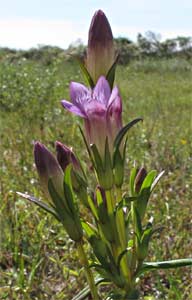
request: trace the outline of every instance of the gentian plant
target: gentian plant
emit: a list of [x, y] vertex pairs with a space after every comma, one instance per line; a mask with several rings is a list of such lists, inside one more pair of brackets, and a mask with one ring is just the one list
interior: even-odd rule
[[[101, 300], [98, 286], [104, 282], [112, 286], [107, 299], [139, 299], [138, 279], [140, 275], [150, 270], [173, 268], [190, 265], [192, 264], [192, 259], [186, 259], [158, 262], [146, 262], [150, 242], [154, 234], [162, 228], [153, 227], [152, 220], [146, 220], [146, 211], [151, 194], [164, 173], [163, 171], [159, 174], [154, 170], [147, 172], [144, 167], [138, 168], [134, 167], [130, 172], [128, 192], [124, 192], [122, 187], [125, 179], [124, 172], [127, 138], [128, 131], [142, 119], [138, 118], [125, 125], [122, 124], [122, 100], [117, 86], [113, 86], [117, 61], [114, 49], [112, 31], [105, 14], [100, 10], [95, 13], [92, 20], [89, 32], [88, 48], [85, 62], [79, 62], [88, 83], [88, 87], [79, 83], [70, 82], [70, 95], [71, 101], [62, 100], [62, 105], [65, 109], [83, 119], [83, 126], [80, 130], [95, 176], [95, 189], [90, 189], [86, 171], [83, 168], [81, 163], [70, 147], [56, 141], [56, 157], [43, 144], [36, 142], [34, 146], [34, 152], [35, 162], [46, 200], [45, 202], [28, 195], [17, 193], [35, 203], [51, 214], [62, 224], [78, 251], [80, 261], [85, 270], [88, 286], [76, 296], [72, 300], [86, 299], [90, 294], [94, 300]], [[83, 205], [92, 217], [87, 221], [80, 212], [79, 205]], [[84, 247], [84, 243], [89, 243], [91, 253], [96, 258], [92, 262]], [[100, 276], [95, 276], [96, 272]]]

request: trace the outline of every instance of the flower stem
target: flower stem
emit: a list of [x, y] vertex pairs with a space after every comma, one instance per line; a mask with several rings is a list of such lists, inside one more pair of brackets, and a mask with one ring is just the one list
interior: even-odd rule
[[135, 204], [131, 203], [131, 210], [133, 225], [134, 234], [133, 235], [133, 253], [131, 265], [131, 270], [132, 274], [134, 273], [137, 261], [136, 263], [136, 220], [134, 210], [134, 205]]
[[[125, 250], [127, 246], [127, 242], [125, 230], [125, 226], [124, 215], [123, 210], [120, 210], [119, 213], [119, 233], [122, 247], [123, 247]], [[122, 198], [121, 191], [118, 187], [116, 190], [117, 203], [119, 203], [120, 202]]]
[[[119, 243], [118, 234], [116, 230], [116, 225], [115, 220], [116, 219], [112, 218], [112, 228], [115, 238], [115, 243], [111, 243], [111, 246], [114, 257], [117, 262], [118, 258], [118, 257], [120, 253], [120, 247]], [[112, 216], [114, 214], [114, 210], [115, 206], [114, 200], [111, 193], [111, 190], [106, 190], [106, 195], [107, 207], [109, 216]]]
[[89, 263], [85, 252], [84, 249], [82, 241], [76, 243], [79, 256], [81, 264], [83, 265], [87, 280], [87, 281], [89, 285], [92, 297], [93, 300], [99, 300], [99, 298], [96, 285], [95, 286], [94, 278], [93, 274], [89, 266]]
[[[127, 241], [125, 227], [124, 213], [123, 210], [119, 210], [118, 215], [117, 226], [120, 240], [121, 246], [121, 251], [124, 251], [127, 247]], [[127, 285], [129, 289], [131, 282], [131, 274], [129, 269], [127, 256], [125, 255], [122, 259], [121, 265], [124, 275], [127, 280]], [[117, 188], [116, 191], [116, 198], [117, 203], [121, 201], [122, 197], [122, 193], [120, 188]]]

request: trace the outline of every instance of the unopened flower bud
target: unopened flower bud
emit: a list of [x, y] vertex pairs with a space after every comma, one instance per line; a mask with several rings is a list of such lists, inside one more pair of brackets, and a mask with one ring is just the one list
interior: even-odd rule
[[75, 192], [79, 197], [85, 206], [88, 206], [87, 193], [87, 184], [79, 161], [76, 157], [72, 150], [72, 149], [61, 143], [57, 141], [56, 144], [57, 159], [63, 171], [65, 171], [66, 167], [71, 163], [73, 168], [71, 173], [72, 185]]
[[80, 164], [72, 150], [72, 149], [61, 143], [57, 141], [56, 144], [57, 159], [59, 164], [64, 172], [66, 168], [71, 162], [74, 170], [80, 170]]
[[113, 64], [115, 59], [115, 54], [113, 42], [113, 37], [110, 25], [103, 11], [99, 10], [93, 16], [89, 31], [88, 46], [86, 64], [88, 70], [95, 84], [97, 82], [98, 78], [102, 75], [106, 76], [109, 70]]
[[39, 175], [42, 186], [43, 189], [47, 197], [48, 195], [49, 197], [48, 187], [48, 183], [49, 179], [51, 179], [56, 191], [62, 196], [63, 194], [63, 172], [59, 164], [54, 156], [44, 145], [39, 142], [36, 142], [34, 148], [34, 155], [36, 167]]
[[135, 190], [138, 194], [140, 191], [141, 187], [144, 180], [147, 175], [147, 172], [145, 168], [143, 167], [142, 166], [139, 170], [135, 179]]

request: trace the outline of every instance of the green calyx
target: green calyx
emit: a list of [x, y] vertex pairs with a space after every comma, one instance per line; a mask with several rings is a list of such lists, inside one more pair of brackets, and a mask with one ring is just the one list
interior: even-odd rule
[[105, 148], [105, 153], [103, 159], [101, 156], [95, 144], [92, 144], [91, 147], [92, 152], [94, 160], [94, 166], [98, 180], [99, 184], [106, 190], [110, 190], [112, 187], [114, 182], [113, 175], [113, 171], [111, 157], [109, 149], [108, 139], [106, 139]]
[[59, 220], [61, 221], [64, 226], [65, 229], [69, 235], [72, 240], [76, 241], [76, 242], [81, 240], [83, 235], [83, 233], [80, 219], [77, 207], [76, 208], [75, 201], [72, 187], [71, 178], [71, 170], [72, 166], [71, 165], [67, 166], [67, 167], [65, 171], [64, 178], [64, 193], [63, 197], [59, 196], [50, 178], [48, 184], [48, 189], [53, 202], [53, 207], [57, 215]]

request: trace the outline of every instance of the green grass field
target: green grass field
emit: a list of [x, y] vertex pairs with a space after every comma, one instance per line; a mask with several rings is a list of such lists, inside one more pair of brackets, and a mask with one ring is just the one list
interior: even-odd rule
[[[81, 121], [65, 111], [60, 104], [60, 99], [69, 99], [69, 84], [70, 80], [84, 82], [76, 64], [61, 58], [48, 65], [41, 63], [23, 59], [15, 60], [5, 59], [0, 62], [0, 154], [0, 292], [0, 299], [21, 300], [37, 299], [42, 300], [70, 300], [86, 283], [72, 241], [65, 235], [62, 226], [41, 210], [17, 196], [16, 191], [27, 192], [40, 198], [41, 194], [33, 159], [33, 142], [38, 139], [53, 150], [55, 139], [73, 147], [83, 160], [87, 159], [86, 151], [82, 151], [83, 144], [76, 124]], [[128, 174], [135, 160], [138, 165], [144, 164], [147, 169], [154, 169], [166, 171], [161, 183], [155, 191], [149, 205], [148, 216], [154, 216], [155, 224], [166, 226], [160, 236], [151, 243], [149, 261], [183, 258], [191, 256], [192, 243], [191, 236], [192, 162], [192, 61], [178, 59], [169, 59], [136, 61], [127, 66], [119, 66], [117, 70], [116, 81], [120, 88], [124, 107], [123, 117], [125, 123], [137, 117], [143, 117], [144, 122], [138, 125], [129, 133], [126, 170]], [[188, 300], [192, 299], [191, 267], [146, 274], [141, 281], [142, 299], [155, 300]]]

